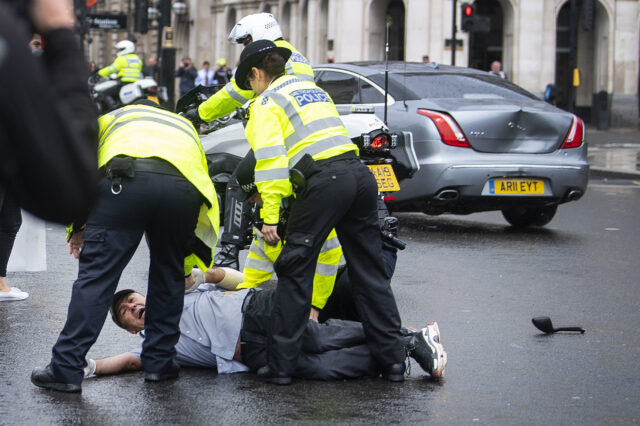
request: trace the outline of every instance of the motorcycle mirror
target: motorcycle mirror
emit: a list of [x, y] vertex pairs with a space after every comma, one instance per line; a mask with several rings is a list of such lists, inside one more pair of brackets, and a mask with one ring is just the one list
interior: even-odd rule
[[566, 331], [579, 332], [582, 334], [586, 331], [581, 327], [566, 327], [554, 328], [552, 322], [550, 318], [545, 316], [538, 317], [532, 318], [532, 322], [534, 326], [540, 330], [545, 333], [550, 334], [560, 331]]

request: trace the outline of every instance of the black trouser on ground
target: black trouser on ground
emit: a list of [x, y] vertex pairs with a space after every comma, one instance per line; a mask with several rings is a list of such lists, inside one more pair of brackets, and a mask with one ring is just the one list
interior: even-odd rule
[[230, 177], [225, 194], [224, 230], [219, 241], [223, 244], [233, 244], [237, 245], [241, 248], [248, 243], [247, 237], [251, 220], [251, 203], [246, 194], [237, 182], [237, 167]]
[[382, 243], [377, 214], [377, 184], [372, 175], [356, 156], [350, 157], [344, 155], [339, 158], [316, 162], [321, 170], [307, 179], [306, 189], [296, 197], [291, 210], [284, 247], [274, 266], [278, 279], [278, 285], [275, 293], [268, 363], [272, 371], [282, 374], [292, 374], [297, 364], [310, 307], [314, 272], [321, 247], [331, 229], [335, 228], [347, 262], [349, 278], [356, 307], [364, 328], [370, 350], [380, 365], [384, 366], [404, 361], [405, 351], [400, 332], [401, 323], [396, 303], [390, 285], [390, 275], [384, 265], [382, 254]]
[[[369, 377], [377, 377], [382, 370], [366, 344], [366, 337], [361, 323], [336, 319], [331, 319], [321, 324], [307, 319], [302, 338], [301, 352], [293, 373], [297, 377], [309, 379], [328, 380]], [[253, 290], [243, 307], [244, 317], [241, 335], [242, 355], [243, 363], [254, 371], [267, 364], [267, 353], [268, 327], [270, 323], [274, 300], [275, 290]]]
[[15, 199], [0, 185], [0, 277], [6, 277], [8, 263], [15, 240], [17, 234], [22, 224], [22, 217], [20, 208]]
[[166, 370], [175, 357], [175, 345], [180, 337], [179, 322], [183, 306], [184, 284], [184, 259], [187, 254], [187, 244], [194, 231], [203, 198], [194, 186], [183, 176], [136, 171], [134, 179], [123, 179], [121, 192], [116, 195], [111, 192], [111, 181], [106, 178], [100, 179], [96, 203], [88, 218], [83, 237], [84, 241], [80, 256], [78, 277], [73, 286], [66, 323], [52, 351], [51, 365], [56, 376], [67, 383], [78, 384], [82, 382], [86, 354], [97, 338], [103, 325], [122, 272], [135, 252], [144, 233], [149, 247], [150, 261], [145, 317], [145, 337], [141, 358], [145, 372], [156, 373]]

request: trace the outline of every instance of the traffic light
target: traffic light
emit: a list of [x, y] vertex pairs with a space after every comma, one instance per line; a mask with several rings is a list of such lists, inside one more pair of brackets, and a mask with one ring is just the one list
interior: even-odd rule
[[462, 3], [461, 8], [461, 30], [465, 32], [490, 32], [490, 17], [481, 16], [477, 15], [475, 5], [468, 3]]
[[461, 31], [468, 32], [472, 31], [474, 25], [475, 11], [475, 7], [468, 3], [462, 3], [461, 8]]
[[148, 30], [148, 0], [135, 0], [134, 15], [134, 32], [142, 34], [146, 34]]

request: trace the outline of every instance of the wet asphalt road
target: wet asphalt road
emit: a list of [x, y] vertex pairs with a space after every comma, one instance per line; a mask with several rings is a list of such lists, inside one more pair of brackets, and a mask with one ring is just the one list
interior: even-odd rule
[[[635, 424], [640, 422], [640, 336], [638, 332], [640, 295], [640, 221], [640, 181], [592, 180], [584, 199], [560, 207], [554, 220], [544, 229], [519, 232], [512, 230], [498, 213], [433, 217], [417, 214], [400, 214], [401, 237], [410, 244], [400, 255], [393, 285], [404, 324], [416, 327], [437, 319], [449, 358], [446, 380], [437, 384], [422, 376], [419, 365], [412, 363], [411, 375], [404, 384], [391, 384], [379, 379], [329, 383], [297, 380], [291, 387], [276, 387], [261, 383], [252, 375], [218, 376], [213, 371], [184, 369], [176, 382], [146, 384], [141, 373], [84, 380], [82, 394], [63, 394], [35, 388], [28, 379], [32, 368], [47, 364], [51, 348], [63, 323], [77, 264], [65, 251], [63, 227], [53, 226], [47, 230], [48, 268], [47, 273], [14, 273], [9, 276], [11, 283], [31, 293], [26, 301], [0, 304], [0, 425], [97, 424], [314, 424], [318, 423], [373, 424]], [[138, 337], [121, 331], [108, 318], [102, 334], [88, 355], [95, 358], [127, 351], [137, 345]], [[146, 248], [142, 245], [118, 286], [144, 290], [147, 269]], [[581, 325], [588, 331], [584, 334], [543, 335], [531, 325], [531, 317], [549, 315], [556, 326]]]

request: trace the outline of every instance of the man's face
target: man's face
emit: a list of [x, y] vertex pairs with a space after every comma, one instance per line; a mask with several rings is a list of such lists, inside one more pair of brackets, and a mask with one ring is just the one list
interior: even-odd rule
[[146, 297], [136, 292], [134, 292], [127, 295], [119, 304], [116, 310], [117, 317], [121, 324], [130, 332], [134, 334], [144, 329], [145, 307]]

